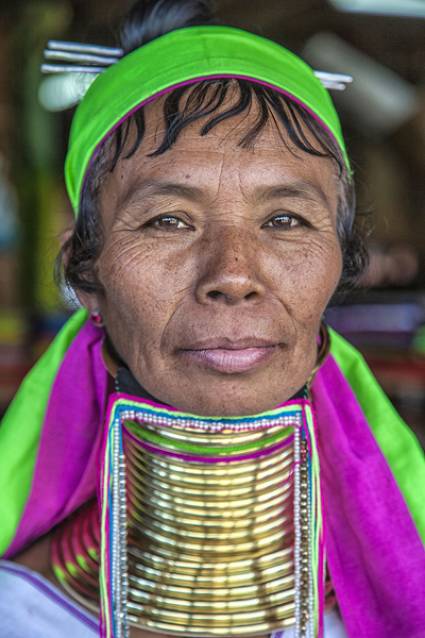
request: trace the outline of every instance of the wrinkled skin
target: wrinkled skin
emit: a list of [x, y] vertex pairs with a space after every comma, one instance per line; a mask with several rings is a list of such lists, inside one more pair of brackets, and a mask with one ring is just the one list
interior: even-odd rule
[[[171, 150], [156, 158], [145, 157], [158, 145], [163, 130], [161, 101], [156, 101], [146, 109], [148, 135], [133, 158], [121, 161], [102, 186], [100, 202], [106, 243], [95, 268], [105, 293], [94, 295], [80, 293], [80, 299], [91, 312], [101, 310], [111, 342], [141, 384], [160, 401], [197, 414], [238, 415], [258, 413], [290, 398], [307, 381], [316, 361], [318, 331], [322, 314], [340, 279], [342, 259], [336, 228], [338, 180], [332, 161], [287, 149], [276, 126], [270, 123], [250, 150], [236, 146], [248, 123], [244, 118], [227, 120], [204, 137], [199, 137], [199, 123], [184, 130]], [[186, 352], [208, 339], [225, 341], [230, 346], [240, 339], [263, 340], [271, 351], [260, 363], [244, 371], [219, 371]], [[57, 584], [50, 568], [48, 536], [18, 557], [18, 561], [44, 574]], [[163, 634], [131, 629], [131, 638], [163, 638]], [[160, 183], [179, 185], [186, 189], [159, 188]]]
[[[163, 130], [161, 101], [156, 101], [147, 108], [147, 135], [137, 153], [130, 159], [122, 159], [102, 188], [100, 202], [106, 242], [97, 264], [97, 275], [106, 293], [81, 297], [90, 310], [101, 309], [111, 341], [140, 383], [159, 400], [188, 411], [206, 415], [251, 414], [266, 410], [291, 397], [306, 381], [316, 361], [316, 338], [323, 312], [340, 279], [342, 260], [336, 229], [336, 216], [338, 187], [334, 164], [328, 159], [311, 156], [297, 149], [294, 154], [285, 146], [274, 123], [269, 123], [251, 150], [236, 146], [248, 122], [242, 117], [225, 121], [203, 138], [199, 134], [199, 123], [185, 129], [173, 147], [160, 157], [145, 156], [156, 148]], [[243, 339], [261, 339], [271, 346], [266, 360], [248, 370], [230, 372], [214, 369], [184, 352], [207, 340], [226, 339], [231, 343]], [[169, 183], [185, 188], [180, 191], [166, 187]]]

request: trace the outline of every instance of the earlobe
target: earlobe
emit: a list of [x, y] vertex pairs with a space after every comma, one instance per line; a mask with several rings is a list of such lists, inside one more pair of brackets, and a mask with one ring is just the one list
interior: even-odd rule
[[90, 319], [93, 324], [97, 327], [99, 327], [99, 328], [104, 326], [103, 316], [102, 315], [99, 311], [95, 311], [90, 314]]
[[74, 292], [79, 302], [88, 312], [93, 323], [97, 326], [104, 325], [102, 313], [100, 311], [100, 306], [98, 297], [96, 293], [92, 293], [88, 292], [78, 289], [74, 289]]

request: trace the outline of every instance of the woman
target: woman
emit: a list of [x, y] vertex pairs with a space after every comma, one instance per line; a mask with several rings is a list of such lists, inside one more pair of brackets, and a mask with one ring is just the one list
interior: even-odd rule
[[[422, 601], [424, 554], [418, 531], [423, 528], [416, 484], [425, 471], [418, 446], [385, 399], [359, 355], [337, 335], [321, 327], [321, 317], [336, 289], [355, 280], [364, 258], [356, 232], [351, 171], [336, 113], [325, 89], [301, 60], [278, 45], [239, 30], [214, 25], [206, 2], [138, 2], [123, 27], [122, 42], [125, 56], [96, 80], [75, 114], [67, 163], [67, 187], [78, 218], [62, 250], [65, 276], [87, 311], [76, 313], [24, 383], [2, 425], [5, 484], [2, 494], [5, 525], [2, 536], [3, 622], [8, 636], [93, 635], [100, 605], [102, 636], [359, 636], [420, 638], [425, 632]], [[30, 629], [22, 611], [33, 614]]]

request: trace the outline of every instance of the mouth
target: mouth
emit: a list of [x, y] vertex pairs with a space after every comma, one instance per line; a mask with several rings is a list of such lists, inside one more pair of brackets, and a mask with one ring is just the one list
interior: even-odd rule
[[266, 340], [249, 338], [233, 341], [227, 339], [211, 340], [194, 344], [190, 347], [179, 350], [181, 353], [190, 363], [198, 365], [204, 368], [227, 374], [231, 374], [248, 372], [268, 362], [279, 348], [279, 344], [275, 342], [271, 342]]

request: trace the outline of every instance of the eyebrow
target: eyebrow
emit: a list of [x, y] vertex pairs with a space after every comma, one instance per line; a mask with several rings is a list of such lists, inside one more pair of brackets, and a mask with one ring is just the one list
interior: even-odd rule
[[[119, 208], [125, 207], [131, 204], [134, 199], [138, 196], [173, 196], [193, 201], [200, 201], [205, 198], [205, 193], [202, 188], [179, 183], [156, 180], [147, 180], [133, 184], [125, 191], [119, 202]], [[321, 187], [308, 181], [298, 181], [291, 184], [283, 184], [258, 188], [255, 192], [255, 199], [261, 203], [271, 199], [288, 198], [308, 199], [316, 201], [320, 200], [326, 207], [330, 208], [330, 203], [325, 193]]]
[[162, 195], [178, 197], [195, 201], [199, 201], [206, 195], [200, 187], [184, 185], [180, 183], [168, 182], [156, 180], [144, 180], [146, 181], [136, 183], [131, 186], [124, 193], [119, 202], [119, 208], [127, 207], [137, 196], [143, 196], [145, 197]]
[[326, 207], [330, 208], [330, 202], [324, 191], [320, 186], [307, 181], [299, 181], [294, 183], [267, 187], [259, 189], [257, 192], [257, 199], [260, 203], [270, 199], [287, 198], [309, 199], [316, 201], [320, 200]]

